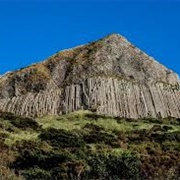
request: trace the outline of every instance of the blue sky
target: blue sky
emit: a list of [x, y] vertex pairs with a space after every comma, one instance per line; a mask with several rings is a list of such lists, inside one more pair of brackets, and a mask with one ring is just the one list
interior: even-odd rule
[[100, 38], [111, 33], [118, 33], [123, 35], [130, 41], [163, 64], [169, 68], [180, 74], [180, 0], [174, 0], [164, 1], [162, 0], [153, 1], [147, 0], [142, 1], [130, 0], [126, 1], [116, 0], [101, 0], [97, 1], [93, 0], [79, 1], [74, 0], [68, 1], [38, 0], [40, 1], [30, 0], [23, 1], [9, 0], [0, 0], [0, 74], [20, 68], [45, 59], [60, 50], [89, 42]]

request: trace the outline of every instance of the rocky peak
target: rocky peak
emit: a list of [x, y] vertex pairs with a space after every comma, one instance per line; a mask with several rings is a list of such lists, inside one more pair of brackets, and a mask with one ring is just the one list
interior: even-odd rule
[[0, 78], [0, 109], [22, 115], [29, 116], [40, 116], [46, 114], [60, 114], [82, 109], [95, 109], [100, 114], [104, 114], [134, 118], [145, 117], [150, 116], [155, 117], [160, 116], [165, 117], [167, 116], [180, 117], [180, 113], [179, 80], [176, 74], [165, 67], [133, 45], [126, 39], [122, 36], [117, 34], [111, 34], [97, 41], [85, 45], [62, 51], [54, 55], [42, 62], [14, 72], [9, 73]]

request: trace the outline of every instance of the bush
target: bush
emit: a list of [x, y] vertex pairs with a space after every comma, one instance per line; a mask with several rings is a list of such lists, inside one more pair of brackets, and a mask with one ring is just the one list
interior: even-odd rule
[[23, 171], [22, 175], [27, 179], [25, 180], [53, 180], [51, 177], [51, 176], [50, 172], [44, 170], [39, 168], [33, 168]]
[[74, 156], [69, 153], [70, 152], [64, 151], [65, 152], [49, 150], [49, 151], [44, 150], [39, 147], [33, 147], [35, 148], [27, 149], [23, 149], [20, 154], [15, 161], [12, 166], [13, 168], [22, 169], [27, 169], [32, 168], [37, 166], [38, 167], [47, 170], [58, 166], [59, 164], [70, 161], [74, 159], [75, 159]]
[[88, 123], [82, 128], [87, 129], [93, 131], [100, 131], [104, 130], [104, 128], [97, 125], [90, 123]]
[[11, 120], [11, 125], [12, 123], [15, 127], [25, 130], [29, 128], [33, 129], [34, 130], [38, 130], [40, 127], [36, 121], [30, 118], [26, 118], [18, 117], [13, 120]]
[[91, 156], [92, 157], [88, 159], [87, 162], [89, 166], [89, 170], [85, 173], [83, 178], [81, 179], [114, 179], [119, 180], [123, 179], [134, 180], [139, 179], [140, 173], [140, 162], [139, 158], [135, 155], [129, 154], [130, 155], [124, 154], [114, 154], [112, 153], [108, 154], [104, 154], [100, 153], [102, 154], [95, 154]]
[[86, 167], [86, 163], [82, 161], [79, 161], [77, 157], [68, 151], [62, 149], [57, 151], [52, 149], [44, 149], [42, 145], [38, 145], [38, 143], [34, 142], [25, 142], [23, 143], [24, 144], [18, 145], [18, 147], [20, 153], [13, 164], [12, 167], [18, 170], [21, 169], [23, 172], [24, 177], [27, 179], [35, 179], [39, 180], [44, 179], [53, 179], [51, 180], [58, 179], [75, 179], [81, 175]]
[[12, 151], [9, 150], [4, 147], [0, 147], [0, 153], [1, 151], [0, 156], [0, 179], [3, 180], [21, 180], [23, 179], [19, 172], [20, 171], [15, 171], [10, 169], [8, 166], [14, 159], [14, 155]]
[[0, 132], [0, 149], [6, 147], [5, 140], [8, 136], [8, 134], [3, 132]]
[[116, 135], [104, 132], [98, 131], [92, 131], [88, 134], [84, 135], [84, 140], [85, 142], [90, 144], [93, 143], [102, 143], [107, 144], [113, 146], [119, 146], [118, 143], [118, 137]]
[[85, 145], [85, 141], [84, 143], [83, 138], [81, 135], [74, 132], [70, 132], [65, 130], [60, 130], [52, 128], [49, 128], [45, 130], [39, 135], [39, 137], [41, 140], [49, 142], [53, 147], [63, 148], [70, 147], [80, 147]]
[[155, 142], [160, 142], [161, 143], [167, 141], [171, 141], [180, 142], [180, 133], [178, 132], [168, 132], [170, 133], [166, 132], [168, 133], [162, 133], [164, 134], [158, 133], [153, 133], [151, 136], [152, 140], [157, 141]]
[[87, 167], [86, 163], [82, 161], [68, 161], [70, 162], [63, 163], [58, 167], [52, 169], [51, 171], [53, 179], [67, 179], [71, 180], [70, 179], [74, 180], [78, 179], [77, 180], [81, 178], [82, 176], [82, 175]]
[[97, 120], [101, 118], [103, 119], [107, 119], [112, 118], [112, 116], [102, 115], [94, 113], [87, 113], [89, 114], [85, 114], [85, 117], [92, 120]]
[[135, 155], [131, 155], [123, 154], [121, 156], [117, 155], [110, 155], [108, 159], [107, 166], [108, 176], [112, 178], [110, 179], [122, 179], [135, 180], [139, 179], [140, 175], [140, 162], [139, 158]]
[[33, 129], [34, 130], [38, 130], [40, 127], [37, 122], [33, 119], [25, 117], [19, 116], [14, 115], [13, 113], [5, 112], [0, 112], [0, 117], [11, 122], [11, 124], [18, 128], [25, 130], [29, 128]]

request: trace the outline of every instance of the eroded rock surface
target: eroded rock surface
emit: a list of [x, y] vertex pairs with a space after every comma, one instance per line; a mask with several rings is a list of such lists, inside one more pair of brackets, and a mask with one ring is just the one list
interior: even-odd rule
[[100, 114], [132, 118], [149, 117], [180, 117], [180, 82], [177, 75], [134, 46], [123, 37], [117, 34], [113, 34], [98, 41], [71, 49], [62, 51], [54, 55], [45, 61], [14, 72], [12, 72], [0, 77], [0, 110], [12, 112], [16, 114], [28, 116], [40, 116], [48, 114], [56, 115], [70, 112], [81, 109], [90, 109], [96, 111]]

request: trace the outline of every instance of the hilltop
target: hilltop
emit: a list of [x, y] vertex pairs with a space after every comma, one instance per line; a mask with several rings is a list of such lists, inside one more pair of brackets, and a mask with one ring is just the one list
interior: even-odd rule
[[112, 34], [97, 41], [81, 46], [59, 52], [48, 59], [44, 61], [16, 71], [12, 72], [0, 77], [0, 109], [4, 111], [11, 112], [20, 115], [31, 117], [39, 117], [45, 115], [60, 115], [79, 110], [91, 110], [103, 115], [109, 115], [117, 117], [133, 118], [152, 117], [150, 118], [180, 117], [180, 82], [178, 76], [173, 72], [165, 67], [133, 45], [126, 39], [120, 35], [116, 34]]

